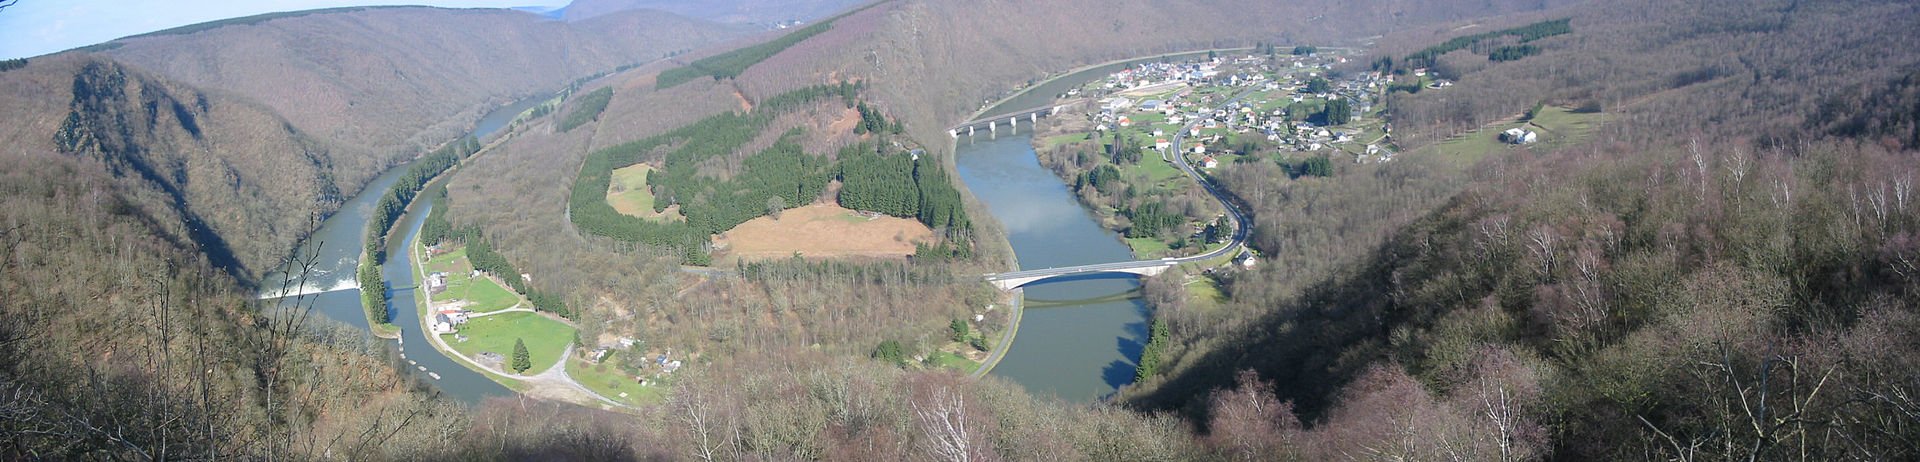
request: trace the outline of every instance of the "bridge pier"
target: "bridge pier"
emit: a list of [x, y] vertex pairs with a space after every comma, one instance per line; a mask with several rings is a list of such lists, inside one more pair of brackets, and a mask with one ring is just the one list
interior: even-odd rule
[[997, 134], [997, 121], [989, 121], [989, 126], [991, 134]]
[[951, 138], [956, 138], [956, 140], [958, 136], [957, 133], [957, 129], [950, 129], [949, 132]]

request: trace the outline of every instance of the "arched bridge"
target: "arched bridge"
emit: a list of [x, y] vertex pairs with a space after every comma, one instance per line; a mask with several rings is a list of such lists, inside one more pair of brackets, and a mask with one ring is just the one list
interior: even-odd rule
[[1009, 112], [997, 115], [979, 118], [950, 127], [949, 135], [956, 138], [963, 134], [972, 135], [978, 129], [984, 128], [991, 132], [997, 132], [998, 127], [1003, 125], [1016, 129], [1020, 123], [1037, 123], [1037, 119], [1056, 115], [1061, 111], [1072, 107], [1080, 103], [1078, 100]]
[[1002, 290], [1010, 291], [1040, 280], [1073, 275], [1105, 273], [1126, 273], [1144, 276], [1153, 276], [1161, 274], [1166, 269], [1181, 262], [1181, 259], [1164, 259], [1095, 264], [1068, 267], [1018, 271], [986, 275], [985, 279]]

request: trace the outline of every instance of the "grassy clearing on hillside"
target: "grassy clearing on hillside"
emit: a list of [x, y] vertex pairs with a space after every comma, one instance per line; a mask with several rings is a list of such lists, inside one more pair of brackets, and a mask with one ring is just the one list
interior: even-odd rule
[[647, 176], [654, 168], [645, 164], [637, 164], [613, 170], [606, 198], [608, 203], [619, 213], [640, 218], [654, 220], [685, 220], [674, 206], [658, 213], [654, 209], [656, 199], [647, 185]]
[[525, 374], [537, 374], [554, 365], [561, 353], [574, 340], [575, 328], [535, 313], [516, 312], [497, 315], [473, 318], [459, 327], [458, 335], [467, 336], [466, 342], [458, 341], [455, 335], [442, 335], [443, 340], [457, 351], [476, 360], [481, 352], [493, 352], [510, 361], [516, 339], [525, 340], [533, 365]]
[[1053, 149], [1060, 146], [1089, 140], [1089, 135], [1081, 133], [1072, 133], [1074, 134], [1058, 135], [1048, 137], [1043, 140], [1043, 145], [1044, 149]]
[[936, 351], [929, 356], [925, 362], [933, 367], [953, 369], [961, 372], [970, 373], [980, 368], [982, 364], [954, 353], [945, 351]]
[[781, 218], [759, 217], [737, 226], [716, 237], [716, 244], [724, 247], [729, 256], [749, 260], [785, 258], [798, 254], [807, 257], [843, 257], [847, 256], [892, 257], [911, 255], [915, 252], [915, 242], [932, 242], [934, 233], [927, 226], [913, 219], [884, 216], [872, 218], [835, 205], [817, 204], [782, 211]]
[[1546, 107], [1528, 123], [1509, 120], [1489, 124], [1478, 130], [1457, 136], [1425, 148], [1420, 151], [1438, 154], [1462, 167], [1476, 163], [1488, 154], [1515, 147], [1499, 140], [1500, 133], [1509, 128], [1525, 126], [1539, 132], [1541, 137], [1540, 146], [1549, 148], [1581, 142], [1590, 137], [1596, 128], [1601, 114], [1597, 113], [1577, 113], [1562, 107]]
[[1124, 238], [1125, 242], [1133, 251], [1135, 257], [1141, 259], [1160, 258], [1170, 251], [1170, 246], [1165, 242], [1157, 238], [1149, 237], [1142, 237], [1138, 238]]
[[569, 360], [566, 366], [568, 374], [577, 382], [598, 394], [614, 401], [632, 405], [642, 405], [662, 402], [666, 395], [666, 387], [658, 385], [640, 385], [635, 378], [616, 365], [616, 356], [623, 353], [615, 351], [598, 363], [592, 363], [577, 355]]
[[1200, 277], [1187, 283], [1188, 298], [1192, 306], [1208, 309], [1217, 308], [1229, 300], [1220, 288], [1217, 281], [1209, 277]]

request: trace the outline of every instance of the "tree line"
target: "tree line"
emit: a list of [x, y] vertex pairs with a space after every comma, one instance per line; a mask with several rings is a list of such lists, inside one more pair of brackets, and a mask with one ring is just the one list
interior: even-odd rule
[[[569, 198], [571, 219], [580, 229], [593, 234], [675, 250], [687, 264], [709, 264], [708, 237], [770, 212], [807, 204], [824, 193], [827, 182], [838, 177], [851, 184], [851, 208], [916, 218], [931, 227], [948, 229], [950, 233], [965, 233], [971, 227], [958, 194], [944, 168], [937, 163], [889, 160], [887, 156], [858, 154], [872, 148], [848, 148], [841, 153], [850, 159], [851, 168], [803, 151], [798, 142], [799, 131], [789, 131], [770, 147], [742, 159], [740, 170], [727, 179], [700, 172], [701, 166], [711, 160], [734, 153], [764, 130], [774, 117], [825, 97], [839, 97], [857, 107], [858, 84], [842, 84], [811, 87], [769, 98], [750, 113], [723, 113], [657, 136], [596, 151], [587, 157]], [[655, 212], [677, 204], [686, 221], [654, 221], [620, 214], [604, 201], [612, 170], [635, 164], [665, 149], [661, 167], [649, 173], [647, 183], [656, 197]]]
[[556, 130], [566, 132], [597, 119], [609, 104], [613, 95], [613, 90], [610, 86], [600, 88], [583, 95], [578, 99], [574, 108], [556, 124]]
[[536, 290], [521, 276], [521, 272], [489, 243], [477, 225], [457, 229], [447, 220], [445, 212], [450, 206], [445, 185], [441, 184], [429, 192], [428, 198], [433, 207], [423, 222], [419, 237], [421, 245], [434, 246], [453, 241], [463, 242], [467, 247], [467, 257], [472, 268], [497, 276], [512, 290], [527, 297], [536, 310], [551, 312], [573, 319], [575, 314], [558, 294]]
[[717, 80], [737, 77], [748, 68], [808, 38], [828, 30], [831, 26], [833, 20], [827, 20], [800, 29], [773, 40], [759, 44], [741, 48], [697, 60], [685, 66], [668, 70], [660, 73], [656, 80], [656, 89], [664, 89], [673, 87], [700, 77], [711, 77]]
[[367, 225], [366, 251], [376, 265], [386, 262], [386, 234], [422, 188], [436, 176], [455, 165], [478, 150], [480, 145], [477, 139], [469, 135], [448, 144], [413, 162], [380, 199], [375, 205]]
[[[1570, 17], [1556, 20], [1544, 21], [1507, 29], [1458, 37], [1407, 55], [1401, 62], [1405, 67], [1414, 68], [1429, 67], [1435, 63], [1438, 57], [1450, 52], [1474, 46], [1482, 41], [1507, 36], [1517, 37], [1519, 42], [1523, 44], [1546, 37], [1571, 33]], [[1505, 61], [1522, 57], [1527, 55], [1512, 56], [1515, 51], [1505, 51], [1506, 56], [1512, 59], [1492, 59], [1496, 61]]]

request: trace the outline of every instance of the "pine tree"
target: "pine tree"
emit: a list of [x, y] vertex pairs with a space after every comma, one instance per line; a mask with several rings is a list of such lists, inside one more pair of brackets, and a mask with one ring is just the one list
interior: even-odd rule
[[511, 367], [516, 373], [523, 374], [532, 367], [530, 354], [522, 339], [516, 338], [516, 342], [514, 348]]

